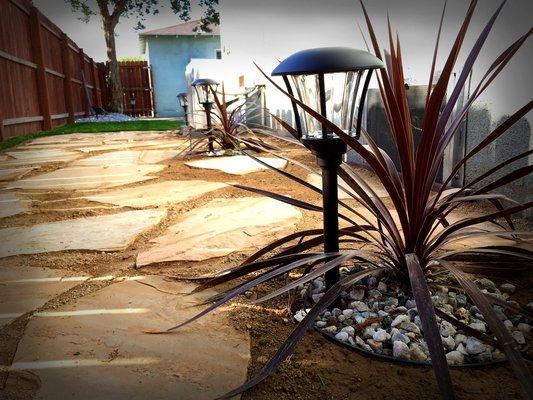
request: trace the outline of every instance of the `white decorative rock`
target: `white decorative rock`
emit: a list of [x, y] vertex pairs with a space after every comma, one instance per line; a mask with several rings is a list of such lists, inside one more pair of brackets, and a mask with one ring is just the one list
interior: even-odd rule
[[516, 289], [516, 286], [512, 284], [508, 283], [507, 283], [500, 285], [500, 290], [503, 292], [510, 293], [514, 293]]
[[399, 331], [398, 329], [394, 328], [393, 328], [391, 332], [391, 338], [392, 342], [399, 341], [403, 342], [407, 344], [410, 342], [410, 338]]
[[372, 327], [366, 327], [363, 332], [362, 336], [365, 340], [366, 339], [372, 338], [375, 331]]
[[464, 355], [468, 355], [468, 354], [465, 347], [464, 347], [463, 343], [459, 343], [456, 349], [456, 351], [457, 351]]
[[362, 288], [358, 289], [353, 289], [348, 295], [351, 300], [360, 301], [364, 298], [365, 292], [366, 291]]
[[412, 333], [419, 334], [421, 333], [420, 329], [415, 323], [409, 322], [405, 323], [405, 322], [401, 324], [400, 327], [401, 328], [407, 331]]
[[525, 344], [525, 339], [523, 333], [520, 331], [513, 331], [511, 334], [512, 336], [518, 344], [522, 345]]
[[345, 342], [348, 341], [349, 336], [350, 335], [346, 332], [341, 331], [335, 335], [335, 339]]
[[410, 348], [410, 352], [411, 360], [418, 361], [422, 362], [427, 360], [428, 357], [418, 344], [414, 343], [411, 343]]
[[507, 329], [507, 330], [511, 331], [512, 330], [514, 326], [512, 322], [510, 320], [507, 320], [503, 321], [503, 323]]
[[396, 358], [408, 360], [411, 358], [411, 352], [408, 346], [404, 342], [400, 341], [395, 341], [393, 344], [393, 356]]
[[335, 326], [329, 326], [321, 330], [329, 334], [333, 334], [337, 332], [337, 327]]
[[387, 290], [387, 285], [383, 282], [379, 282], [377, 288], [377, 290], [381, 292], [381, 293], [385, 293]]
[[457, 351], [452, 351], [448, 353], [447, 352], [446, 357], [448, 365], [460, 365], [464, 363], [464, 356], [461, 352]]
[[468, 354], [473, 355], [479, 354], [483, 352], [486, 348], [480, 341], [473, 337], [468, 337], [466, 343], [466, 350]]
[[317, 321], [315, 325], [319, 328], [323, 328], [326, 327], [327, 323], [326, 321]]
[[373, 335], [373, 340], [379, 342], [383, 342], [389, 339], [390, 339], [391, 336], [383, 329], [378, 329]]
[[367, 304], [361, 301], [354, 301], [349, 305], [359, 312], [365, 312], [369, 311]]
[[484, 333], [485, 331], [486, 333], [486, 327], [485, 323], [481, 322], [474, 322], [470, 324], [469, 323], [469, 328], [470, 327], [476, 330]]
[[342, 311], [342, 314], [347, 318], [351, 318], [354, 314], [354, 310], [352, 309], [346, 309]]
[[450, 336], [446, 337], [442, 337], [441, 335], [441, 339], [445, 347], [449, 350], [454, 350], [455, 348], [455, 343], [454, 339]]
[[355, 329], [351, 326], [347, 326], [343, 328], [342, 327], [341, 332], [345, 332], [348, 333], [349, 336], [354, 336], [355, 332]]
[[440, 333], [442, 336], [447, 337], [455, 335], [456, 331], [455, 327], [450, 323], [444, 320], [444, 321], [441, 322], [440, 327]]
[[456, 343], [457, 344], [461, 344], [459, 343], [466, 344], [467, 338], [466, 336], [460, 333], [459, 333], [455, 335], [454, 339]]
[[519, 323], [517, 327], [518, 330], [523, 333], [527, 334], [531, 332], [531, 325], [530, 325], [526, 323]]
[[392, 327], [395, 327], [403, 323], [409, 322], [409, 317], [406, 315], [399, 315], [395, 317], [391, 324]]

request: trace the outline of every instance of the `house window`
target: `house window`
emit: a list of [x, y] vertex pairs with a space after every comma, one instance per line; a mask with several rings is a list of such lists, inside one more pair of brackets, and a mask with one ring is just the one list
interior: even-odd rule
[[221, 49], [216, 49], [215, 52], [215, 58], [218, 59], [222, 59], [222, 53]]

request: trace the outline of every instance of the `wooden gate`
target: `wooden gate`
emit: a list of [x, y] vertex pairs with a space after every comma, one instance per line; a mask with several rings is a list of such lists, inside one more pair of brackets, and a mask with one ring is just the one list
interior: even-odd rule
[[132, 62], [120, 62], [120, 72], [124, 95], [124, 112], [129, 115], [134, 116], [154, 116], [154, 111], [153, 90], [151, 84], [151, 69], [146, 61], [134, 61]]
[[[121, 80], [123, 88], [123, 101], [124, 113], [133, 116], [154, 116], [154, 108], [155, 110], [152, 82], [151, 69], [147, 61], [126, 61], [124, 62], [119, 62]], [[102, 78], [106, 75], [106, 70], [105, 64], [100, 64]], [[103, 102], [107, 106], [109, 97], [109, 90], [105, 92]]]

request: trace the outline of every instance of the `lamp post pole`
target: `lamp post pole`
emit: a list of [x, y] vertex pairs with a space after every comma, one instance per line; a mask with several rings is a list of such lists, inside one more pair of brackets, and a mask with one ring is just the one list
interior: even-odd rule
[[188, 115], [188, 106], [186, 105], [183, 106], [184, 113], [185, 125], [188, 126], [189, 126]]
[[[302, 143], [317, 157], [317, 163], [321, 169], [322, 177], [322, 185], [324, 246], [324, 253], [335, 253], [339, 251], [339, 244], [338, 199], [338, 168], [341, 164], [343, 160], [343, 156], [347, 150], [347, 146], [340, 138], [332, 137], [322, 139], [318, 138], [302, 138]], [[328, 289], [340, 279], [339, 268], [336, 267], [326, 272], [325, 277], [325, 284]]]
[[211, 109], [214, 103], [210, 102], [204, 102], [203, 105], [204, 109], [206, 113], [206, 120], [208, 132], [208, 152], [212, 153], [214, 152], [213, 139], [213, 138], [210, 132], [212, 128]]

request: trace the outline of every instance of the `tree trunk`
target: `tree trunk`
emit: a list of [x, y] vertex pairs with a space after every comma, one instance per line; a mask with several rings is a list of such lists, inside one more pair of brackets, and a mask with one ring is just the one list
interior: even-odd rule
[[116, 23], [103, 16], [102, 17], [107, 50], [108, 64], [108, 87], [110, 92], [109, 97], [109, 102], [108, 107], [110, 111], [121, 113], [124, 111], [123, 106], [123, 92], [122, 83], [120, 77], [120, 71], [116, 53], [115, 31]]

